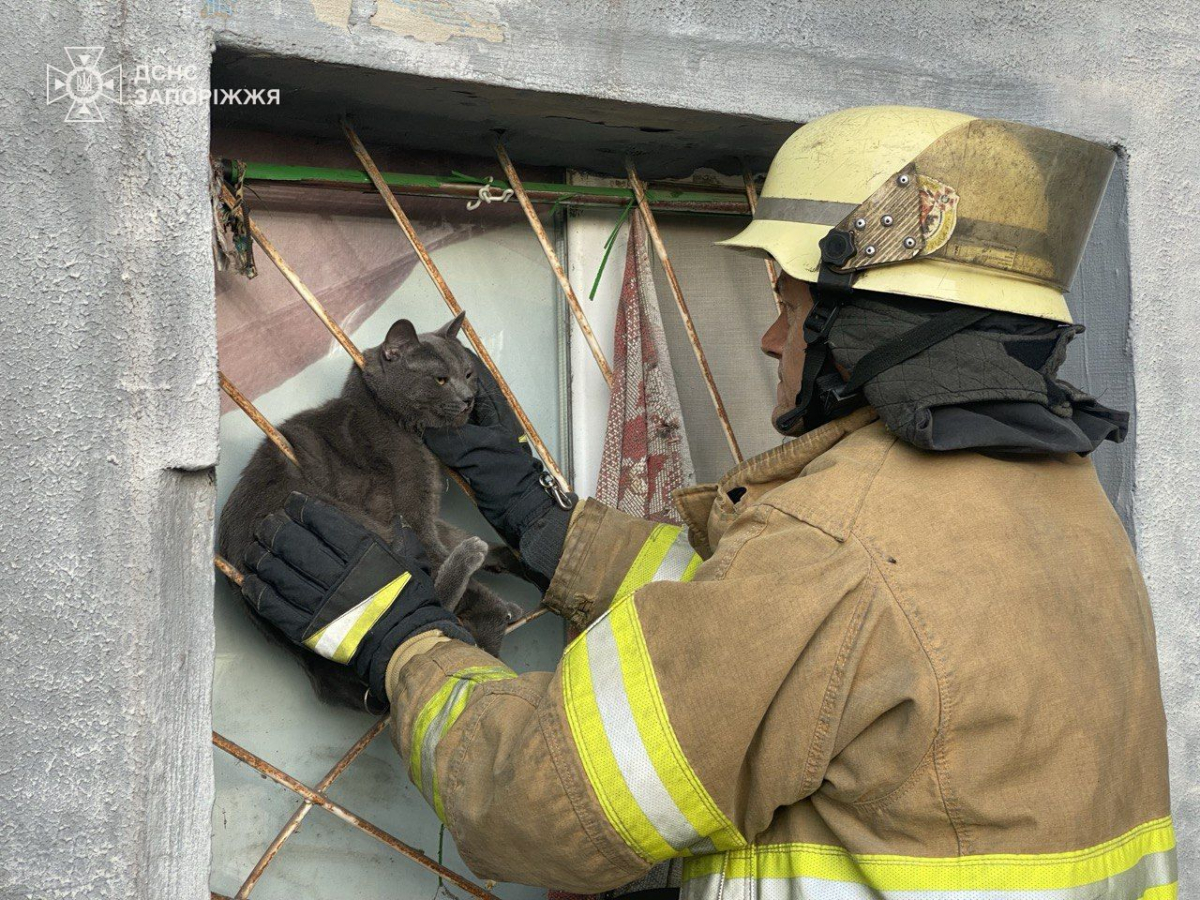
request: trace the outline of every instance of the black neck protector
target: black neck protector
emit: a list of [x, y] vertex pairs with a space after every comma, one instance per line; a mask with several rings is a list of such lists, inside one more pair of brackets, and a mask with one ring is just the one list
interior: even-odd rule
[[782, 433], [793, 437], [847, 414], [868, 402], [861, 390], [868, 381], [952, 335], [973, 325], [989, 315], [989, 311], [970, 307], [954, 306], [932, 317], [872, 351], [858, 361], [848, 379], [843, 380], [830, 351], [828, 339], [842, 305], [852, 294], [853, 274], [841, 275], [822, 264], [817, 284], [811, 286], [813, 306], [804, 323], [803, 332], [807, 347], [800, 391], [793, 409], [777, 418], [774, 426]]
[[[1129, 415], [1103, 407], [1087, 395], [1055, 377], [1069, 341], [1080, 329], [987, 310], [851, 290], [849, 278], [822, 267], [822, 278], [812, 287], [813, 307], [803, 326], [807, 349], [800, 390], [794, 408], [776, 419], [776, 429], [787, 435], [802, 434], [870, 402], [893, 433], [915, 446], [933, 450], [966, 449], [1003, 453], [1090, 452], [1105, 439], [1119, 442], [1125, 435]], [[1036, 345], [1045, 358], [1018, 358]], [[835, 362], [834, 355], [851, 374], [844, 379]]]

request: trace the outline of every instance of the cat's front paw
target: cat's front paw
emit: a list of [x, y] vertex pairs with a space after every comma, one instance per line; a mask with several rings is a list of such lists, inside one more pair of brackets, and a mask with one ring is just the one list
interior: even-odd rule
[[465, 539], [451, 551], [451, 557], [455, 558], [464, 570], [468, 570], [473, 573], [484, 567], [490, 553], [490, 546], [482, 539], [474, 536]]
[[467, 537], [452, 550], [439, 568], [435, 580], [435, 594], [444, 607], [452, 611], [456, 611], [470, 582], [470, 578], [481, 568], [488, 551], [488, 544], [478, 537]]

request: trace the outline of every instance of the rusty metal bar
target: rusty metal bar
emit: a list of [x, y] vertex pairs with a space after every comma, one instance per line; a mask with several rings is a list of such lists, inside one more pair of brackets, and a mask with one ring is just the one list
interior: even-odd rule
[[690, 342], [695, 354], [734, 459], [739, 463], [743, 460], [742, 454], [693, 322], [688, 308], [652, 211], [646, 199], [645, 186], [638, 175], [632, 159], [626, 158], [626, 167], [628, 178], [637, 200], [639, 209], [667, 278], [680, 313]]
[[[239, 161], [245, 166], [244, 181], [261, 184], [305, 188], [339, 189], [348, 192], [361, 192], [372, 185], [369, 178], [359, 170], [277, 164], [267, 162]], [[747, 215], [748, 207], [743, 197], [722, 187], [665, 181], [647, 183], [649, 203], [659, 211], [709, 214]], [[531, 202], [572, 207], [622, 207], [629, 201], [625, 189], [607, 187], [529, 182], [524, 185]], [[383, 171], [382, 176], [396, 195], [442, 199], [477, 199], [481, 184], [440, 178], [433, 176]], [[500, 191], [511, 185], [497, 180], [492, 186]], [[227, 170], [232, 160], [224, 159]]]
[[323, 794], [308, 787], [276, 767], [214, 731], [212, 739], [215, 746], [316, 806], [320, 807], [421, 865], [462, 890], [482, 900], [499, 900], [494, 895], [430, 858], [421, 851], [409, 845], [331, 800]]
[[[285, 843], [296, 831], [313, 806], [311, 801], [305, 800], [295, 811], [264, 853], [238, 891], [233, 900], [246, 900], [267, 867]], [[386, 716], [376, 721], [317, 784], [316, 791], [323, 794], [333, 783], [366, 748], [389, 724]]]
[[[771, 288], [778, 310], [782, 315], [784, 311], [784, 305], [778, 289], [778, 281], [779, 275], [774, 260], [768, 256], [764, 261], [768, 275]], [[756, 215], [758, 197], [753, 174], [748, 167], [744, 167], [743, 172], [744, 187], [751, 215]]]
[[[227, 560], [219, 554], [213, 557], [215, 566], [228, 578], [235, 584], [240, 587], [244, 579], [243, 574]], [[510, 623], [505, 630], [505, 634], [510, 634], [525, 625], [541, 617], [551, 611], [547, 606], [539, 606], [532, 611]]]
[[610, 390], [613, 382], [612, 370], [600, 347], [595, 334], [553, 246], [544, 229], [521, 180], [503, 144], [497, 139], [494, 145], [501, 167], [519, 202], [562, 289], [575, 318]]
[[[351, 357], [360, 369], [364, 366], [364, 359], [362, 354], [353, 342], [330, 316], [318, 299], [307, 287], [253, 220], [247, 214], [246, 223], [251, 235], [293, 288], [320, 319], [325, 326]], [[222, 183], [222, 201], [231, 206], [236, 201], [226, 185]]]
[[[736, 195], [727, 201], [697, 201], [662, 199], [651, 199], [651, 205], [657, 212], [716, 217], [746, 216], [749, 211], [744, 199]], [[628, 201], [628, 197], [573, 195], [557, 192], [528, 189], [528, 196], [535, 205], [557, 205], [570, 208], [621, 209]], [[396, 195], [447, 201], [476, 200], [481, 185], [472, 183], [458, 184], [447, 183], [429, 187], [388, 185]], [[306, 189], [336, 190], [352, 194], [365, 192], [362, 184], [313, 179], [287, 181], [263, 179], [248, 172], [245, 178], [247, 184], [253, 182], [258, 186]], [[492, 183], [493, 190], [503, 190], [507, 185], [499, 180]]]
[[529, 613], [515, 620], [506, 627], [505, 634], [510, 634], [525, 625], [541, 617], [550, 611], [549, 607], [539, 606]]
[[[364, 169], [420, 259], [451, 312], [457, 315], [464, 312], [411, 223], [348, 119], [342, 118], [341, 123], [346, 137]], [[497, 382], [505, 398], [516, 414], [543, 463], [555, 478], [569, 490], [569, 486], [562, 472], [485, 347], [480, 337], [468, 319], [464, 319], [462, 327], [474, 347], [476, 352]]]
[[219, 555], [214, 555], [214, 563], [217, 569], [221, 571], [229, 580], [239, 587], [243, 584], [244, 577], [240, 571], [227, 560], [223, 557]]
[[219, 383], [221, 388], [249, 417], [264, 433], [271, 442], [295, 465], [299, 466], [299, 462], [289, 441], [266, 418], [257, 408], [222, 372], [218, 370]]
[[[505, 634], [510, 634], [525, 625], [541, 617], [551, 611], [548, 607], [538, 605], [537, 608], [512, 622], [505, 629]], [[244, 579], [243, 574], [223, 557], [217, 554], [214, 558], [214, 565], [236, 585], [240, 587]]]

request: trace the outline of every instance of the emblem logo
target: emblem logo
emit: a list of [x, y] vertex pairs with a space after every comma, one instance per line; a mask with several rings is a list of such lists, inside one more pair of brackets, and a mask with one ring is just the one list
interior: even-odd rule
[[918, 175], [919, 223], [920, 230], [925, 239], [925, 245], [921, 253], [922, 257], [944, 246], [951, 236], [955, 227], [957, 218], [956, 208], [960, 197], [954, 188], [929, 177]]
[[96, 123], [104, 121], [101, 105], [103, 101], [122, 103], [122, 72], [120, 64], [105, 70], [100, 70], [100, 61], [104, 51], [104, 47], [64, 47], [65, 52], [72, 67], [68, 72], [47, 64], [46, 89], [46, 101], [48, 106], [68, 98], [71, 102], [64, 121], [70, 123]]

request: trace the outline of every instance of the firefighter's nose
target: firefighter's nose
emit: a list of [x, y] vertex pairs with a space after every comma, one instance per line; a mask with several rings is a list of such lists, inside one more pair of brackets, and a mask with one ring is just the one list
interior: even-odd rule
[[760, 346], [763, 353], [768, 356], [777, 359], [781, 358], [787, 337], [788, 325], [786, 316], [781, 312], [775, 321], [762, 336]]

